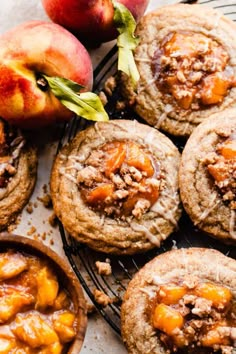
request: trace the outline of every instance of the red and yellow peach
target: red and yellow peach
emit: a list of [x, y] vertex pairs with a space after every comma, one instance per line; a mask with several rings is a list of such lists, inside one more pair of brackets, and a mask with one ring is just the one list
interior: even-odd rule
[[22, 128], [38, 128], [52, 123], [58, 121], [71, 119], [73, 113], [63, 106], [60, 102], [48, 88], [40, 84], [40, 75], [44, 74], [48, 76], [57, 76], [72, 80], [83, 86], [85, 91], [91, 90], [92, 86], [93, 75], [91, 59], [87, 51], [77, 38], [64, 28], [54, 23], [42, 21], [31, 21], [19, 25], [4, 34], [0, 38], [0, 116], [7, 121]]
[[[112, 0], [42, 0], [42, 3], [46, 12], [52, 21], [61, 25], [73, 33], [81, 40], [89, 44], [105, 42], [116, 38], [117, 34], [113, 21], [114, 11]], [[150, 0], [117, 0], [117, 2], [122, 3], [132, 14], [137, 21], [144, 13]]]

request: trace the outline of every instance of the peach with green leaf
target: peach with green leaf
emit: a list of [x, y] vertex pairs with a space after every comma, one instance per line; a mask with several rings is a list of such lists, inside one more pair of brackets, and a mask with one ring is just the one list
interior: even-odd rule
[[150, 0], [119, 0], [115, 1], [109, 0], [42, 0], [42, 3], [46, 12], [52, 21], [61, 25], [76, 35], [79, 39], [88, 43], [99, 43], [108, 41], [117, 38], [117, 33], [114, 21], [114, 7], [117, 4], [123, 4], [131, 13], [137, 22], [142, 15], [143, 15]]
[[65, 27], [73, 33], [88, 46], [93, 46], [112, 39], [117, 39], [118, 55], [118, 70], [125, 72], [131, 79], [135, 86], [140, 77], [133, 57], [133, 51], [136, 47], [139, 41], [135, 35], [136, 23], [146, 10], [149, 0], [107, 0], [103, 1], [81, 0], [42, 0], [43, 5], [50, 18], [55, 22]]
[[0, 38], [0, 116], [10, 123], [20, 127], [29, 129], [42, 127], [60, 121], [68, 121], [75, 113], [88, 119], [97, 120], [104, 120], [109, 119], [99, 99], [94, 93], [86, 92], [92, 90], [93, 70], [90, 56], [86, 49], [75, 36], [61, 26], [54, 23], [43, 21], [31, 21], [19, 25], [4, 34]]

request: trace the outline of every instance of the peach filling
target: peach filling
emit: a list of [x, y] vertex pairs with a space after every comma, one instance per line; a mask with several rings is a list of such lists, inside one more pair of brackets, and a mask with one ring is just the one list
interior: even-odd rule
[[229, 204], [230, 208], [236, 210], [236, 131], [230, 135], [231, 136], [216, 146], [216, 153], [206, 158], [207, 168], [210, 174], [214, 179], [215, 184], [222, 195], [225, 202]]
[[152, 65], [152, 70], [156, 79], [156, 84], [158, 88], [163, 94], [164, 102], [173, 105], [173, 97], [176, 107], [183, 110], [197, 110], [212, 105], [221, 103], [227, 94], [229, 89], [235, 86], [235, 81], [232, 69], [228, 66], [229, 60], [229, 56], [224, 48], [216, 41], [204, 35], [199, 33], [181, 31], [179, 32], [173, 32], [164, 38], [154, 55]]
[[4, 121], [0, 119], [0, 188], [5, 188], [12, 177], [16, 174], [17, 170], [18, 158], [21, 150], [25, 143], [24, 138], [20, 134], [9, 127]]
[[0, 254], [0, 353], [6, 354], [11, 353], [26, 353], [28, 354], [41, 353], [61, 354], [67, 347], [68, 343], [75, 339], [77, 321], [75, 316], [73, 303], [64, 287], [58, 282], [58, 275], [47, 260], [34, 256], [25, 254], [18, 252], [8, 251]]
[[222, 353], [233, 353], [233, 348], [235, 348], [236, 334], [236, 326], [235, 307], [233, 307], [233, 296], [231, 291], [226, 287], [210, 282], [199, 282], [190, 286], [184, 283], [178, 284], [166, 284], [159, 287], [152, 312], [152, 323], [154, 328], [159, 331], [161, 341], [171, 352], [204, 353], [212, 353], [212, 351]]
[[117, 217], [123, 218], [131, 215], [139, 219], [158, 199], [160, 187], [160, 180], [161, 176], [159, 166], [150, 153], [142, 146], [135, 142], [129, 141], [113, 141], [105, 144], [98, 149], [93, 151], [85, 162], [84, 168], [77, 173], [77, 180], [83, 199], [92, 209], [103, 212], [107, 215]]

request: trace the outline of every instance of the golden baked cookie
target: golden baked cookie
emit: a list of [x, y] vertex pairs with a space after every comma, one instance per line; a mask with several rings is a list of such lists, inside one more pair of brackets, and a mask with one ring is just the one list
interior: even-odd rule
[[122, 303], [121, 312], [121, 321], [122, 337], [127, 348], [129, 354], [152, 354], [185, 353], [191, 354], [234, 353], [236, 336], [236, 261], [215, 250], [200, 248], [190, 248], [174, 250], [161, 254], [145, 265], [134, 277], [129, 284]]
[[184, 208], [196, 226], [210, 235], [226, 243], [230, 243], [236, 245], [236, 108], [215, 114], [197, 127], [188, 140], [183, 151], [179, 173], [180, 187], [180, 193]]
[[33, 191], [35, 185], [37, 172], [37, 156], [36, 149], [29, 144], [19, 130], [14, 129], [0, 119], [0, 230], [7, 228], [11, 222], [13, 222], [21, 211], [28, 201]]
[[113, 120], [108, 122], [99, 122], [83, 131], [78, 133], [74, 139], [62, 149], [56, 158], [51, 172], [51, 195], [55, 212], [67, 231], [78, 240], [97, 250], [108, 253], [123, 254], [132, 254], [138, 252], [143, 252], [155, 247], [159, 247], [161, 242], [167, 238], [175, 228], [181, 212], [178, 190], [178, 172], [180, 155], [177, 149], [169, 139], [154, 128], [129, 120]]
[[216, 10], [200, 5], [176, 4], [163, 7], [149, 13], [142, 18], [137, 26], [136, 34], [140, 41], [134, 53], [136, 65], [141, 75], [136, 88], [127, 76], [122, 75], [123, 90], [129, 102], [143, 119], [151, 125], [166, 132], [178, 136], [189, 136], [198, 124], [208, 118], [209, 115], [236, 105], [236, 93], [235, 82], [236, 68], [235, 64], [236, 48], [235, 34], [236, 30], [235, 23]]

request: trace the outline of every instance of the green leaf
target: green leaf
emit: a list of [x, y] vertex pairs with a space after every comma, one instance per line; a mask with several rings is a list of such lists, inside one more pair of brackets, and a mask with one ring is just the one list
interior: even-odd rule
[[114, 8], [114, 21], [117, 29], [119, 33], [117, 40], [118, 52], [118, 70], [125, 72], [130, 77], [135, 85], [139, 79], [139, 74], [133, 55], [133, 51], [139, 43], [139, 39], [134, 34], [136, 27], [136, 22], [130, 11], [122, 4], [112, 0]]
[[43, 77], [47, 82], [54, 95], [59, 99], [62, 104], [75, 113], [80, 116], [88, 120], [97, 121], [106, 121], [110, 119], [107, 114], [99, 97], [94, 93], [90, 92], [86, 92], [78, 93], [84, 87], [70, 80], [58, 77], [50, 77], [44, 74], [42, 74]]

